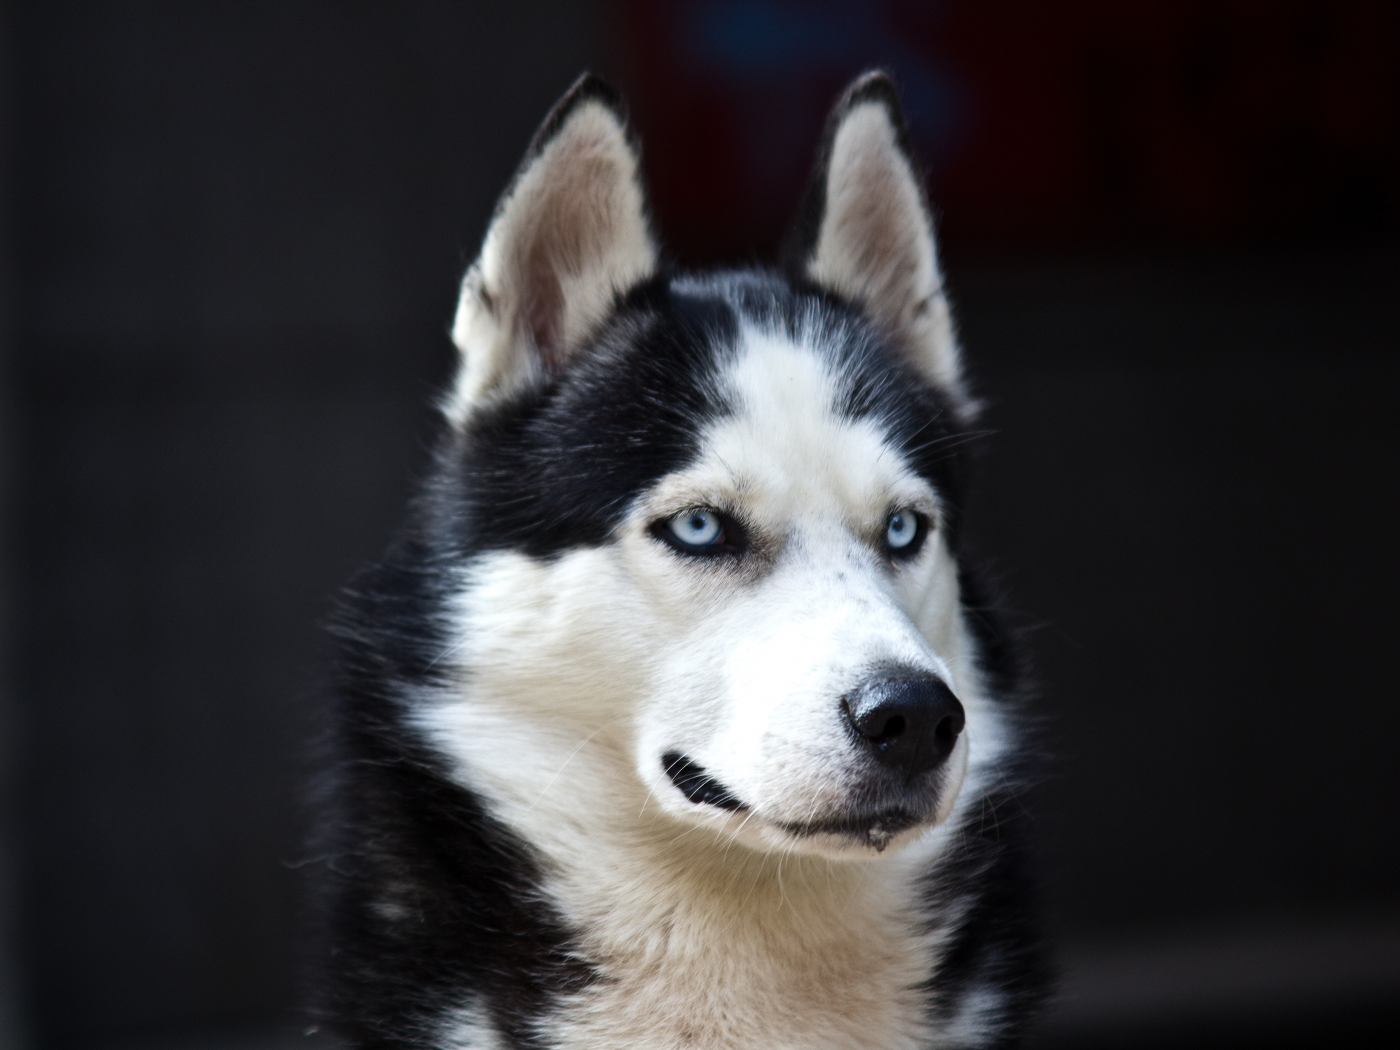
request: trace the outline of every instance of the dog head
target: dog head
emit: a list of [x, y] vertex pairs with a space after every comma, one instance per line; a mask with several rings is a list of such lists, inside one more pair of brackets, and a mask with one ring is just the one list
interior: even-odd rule
[[441, 544], [457, 587], [452, 611], [462, 717], [433, 723], [491, 796], [522, 801], [564, 791], [583, 809], [607, 809], [674, 826], [706, 826], [758, 848], [873, 856], [949, 816], [976, 749], [995, 746], [960, 602], [956, 533], [963, 445], [972, 416], [935, 250], [932, 220], [892, 84], [880, 73], [856, 80], [833, 111], [782, 270], [680, 276], [662, 270], [646, 214], [637, 153], [616, 94], [587, 76], [551, 112], [499, 206], [478, 260], [466, 277], [453, 331], [463, 365], [444, 409], [453, 431], [438, 472]]

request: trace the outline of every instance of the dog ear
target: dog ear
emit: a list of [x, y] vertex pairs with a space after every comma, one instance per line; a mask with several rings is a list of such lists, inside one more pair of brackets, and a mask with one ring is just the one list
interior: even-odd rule
[[636, 145], [629, 133], [624, 104], [615, 89], [594, 75], [584, 74], [553, 108], [536, 134], [512, 182], [498, 204], [478, 258], [464, 279], [451, 337], [463, 356], [456, 386], [445, 408], [449, 418], [459, 425], [481, 404], [495, 402], [561, 371], [606, 314], [617, 296], [656, 270], [656, 250], [647, 219]]
[[783, 254], [794, 272], [860, 306], [930, 380], [956, 396], [966, 412], [973, 410], [963, 386], [959, 352], [938, 263], [932, 216], [893, 82], [884, 72], [866, 73], [852, 83], [832, 110], [809, 185]]

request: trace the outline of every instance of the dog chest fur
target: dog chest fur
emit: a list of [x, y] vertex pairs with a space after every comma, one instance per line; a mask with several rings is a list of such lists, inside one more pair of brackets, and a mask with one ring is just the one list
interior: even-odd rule
[[[586, 951], [603, 976], [596, 988], [565, 1007], [551, 1029], [561, 1045], [584, 1047], [625, 1046], [915, 1047], [927, 1043], [930, 1025], [919, 988], [927, 981], [936, 934], [918, 932], [921, 923], [909, 921], [923, 912], [916, 871], [904, 864], [878, 868], [809, 858], [755, 858], [714, 870], [671, 848], [659, 867], [625, 873], [608, 896], [615, 908], [596, 896], [596, 884], [569, 888], [590, 894], [592, 908], [577, 917]], [[657, 870], [673, 876], [657, 886]]]
[[[516, 791], [483, 782], [483, 792], [497, 798], [501, 820], [520, 831], [551, 861], [544, 892], [578, 936], [576, 948], [598, 973], [596, 983], [562, 1001], [542, 1024], [543, 1045], [574, 1048], [633, 1047], [915, 1047], [932, 1045], [936, 1026], [927, 1005], [927, 984], [958, 917], [959, 901], [931, 908], [925, 879], [933, 858], [948, 847], [948, 834], [937, 831], [890, 861], [856, 863], [802, 855], [764, 854], [733, 844], [717, 856], [711, 844], [679, 832], [622, 778], [610, 773], [620, 765], [595, 740], [571, 747], [561, 738], [550, 762], [541, 765], [534, 791], [521, 787], [529, 778], [510, 777]], [[571, 784], [584, 780], [615, 800], [616, 814], [581, 813], [573, 789], [543, 775], [562, 758], [572, 770]], [[450, 1038], [450, 1045], [474, 1046], [490, 1032], [490, 1021], [475, 1013]], [[462, 720], [437, 727], [461, 739], [507, 740], [504, 733]]]

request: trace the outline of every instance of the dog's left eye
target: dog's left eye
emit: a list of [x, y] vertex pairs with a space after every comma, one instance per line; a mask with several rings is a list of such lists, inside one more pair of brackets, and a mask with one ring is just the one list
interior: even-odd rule
[[887, 546], [892, 553], [902, 555], [913, 554], [918, 548], [922, 533], [920, 516], [913, 509], [903, 508], [892, 513], [888, 519], [885, 539]]
[[681, 512], [659, 523], [658, 533], [685, 551], [706, 552], [730, 547], [728, 532], [724, 518], [716, 511], [705, 508], [696, 508]]

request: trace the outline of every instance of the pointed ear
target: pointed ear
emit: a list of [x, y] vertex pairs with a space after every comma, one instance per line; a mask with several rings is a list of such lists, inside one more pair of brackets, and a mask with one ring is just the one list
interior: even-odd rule
[[585, 73], [555, 106], [536, 134], [515, 177], [497, 207], [479, 257], [465, 277], [451, 336], [463, 356], [456, 386], [446, 405], [447, 417], [460, 426], [479, 405], [495, 402], [560, 372], [602, 320], [618, 295], [656, 271], [656, 251], [646, 216], [637, 149], [627, 129], [625, 108], [619, 94], [601, 79]]
[[937, 259], [932, 217], [895, 89], [888, 75], [878, 71], [865, 74], [852, 83], [832, 111], [809, 186], [784, 252], [789, 267], [817, 284], [860, 306], [930, 380], [955, 396], [967, 415], [973, 407], [964, 390], [958, 349]]

